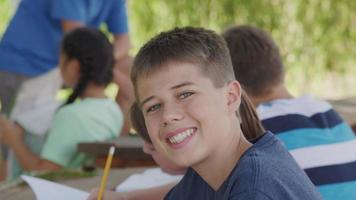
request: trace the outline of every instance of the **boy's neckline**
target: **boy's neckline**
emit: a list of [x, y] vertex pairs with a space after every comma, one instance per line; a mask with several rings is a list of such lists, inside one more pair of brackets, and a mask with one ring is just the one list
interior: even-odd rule
[[[218, 159], [221, 162], [217, 162], [217, 160], [213, 161], [209, 164], [210, 168], [209, 170], [205, 169], [204, 168], [201, 172], [204, 174], [199, 173], [198, 169], [192, 167], [196, 173], [198, 173], [201, 178], [206, 182], [213, 191], [217, 192], [221, 189], [220, 188], [224, 186], [225, 181], [228, 180], [228, 179], [230, 175], [234, 170], [236, 166], [245, 153], [253, 146], [243, 135], [242, 131], [240, 134], [241, 134], [240, 139], [235, 138], [234, 137], [231, 141], [235, 139], [237, 140], [237, 143], [230, 145], [226, 145], [229, 146], [238, 148], [236, 149], [230, 149], [229, 153], [230, 154], [225, 156], [219, 157], [224, 160]], [[210, 172], [212, 168], [215, 171], [219, 171], [220, 173], [216, 176], [218, 177], [213, 177]], [[224, 168], [224, 165], [228, 165], [227, 167], [225, 166]], [[226, 158], [228, 159], [223, 159], [224, 158], [222, 157]], [[206, 162], [205, 164], [202, 165], [206, 165]], [[221, 179], [219, 180], [216, 179]]]

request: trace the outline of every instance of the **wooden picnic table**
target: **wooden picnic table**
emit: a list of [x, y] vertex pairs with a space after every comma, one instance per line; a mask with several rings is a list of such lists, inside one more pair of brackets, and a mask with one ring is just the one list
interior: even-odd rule
[[338, 100], [329, 100], [329, 101], [333, 106], [334, 108], [341, 116], [353, 129], [356, 134], [356, 97], [348, 97], [350, 98], [346, 98]]
[[150, 155], [145, 154], [142, 149], [144, 141], [137, 135], [132, 136], [126, 136], [120, 137], [116, 139], [105, 141], [100, 142], [80, 143], [78, 146], [78, 151], [82, 152], [95, 157], [95, 167], [104, 167], [106, 159], [110, 146], [114, 146], [116, 147], [114, 156], [112, 166], [116, 168], [129, 167], [156, 166], [156, 164]]
[[[20, 185], [22, 186], [17, 185], [17, 186], [8, 187], [8, 188], [0, 190], [0, 200], [36, 200], [35, 195], [28, 185]], [[61, 184], [62, 184], [78, 189], [89, 192], [92, 188], [99, 187], [102, 174], [102, 170], [99, 170], [98, 175], [94, 177], [86, 178], [80, 178], [68, 180], [60, 181], [56, 181]], [[126, 179], [130, 175], [143, 172], [146, 168], [124, 168], [120, 169], [114, 169], [110, 170], [110, 176], [108, 177], [107, 188], [114, 188], [120, 183]]]

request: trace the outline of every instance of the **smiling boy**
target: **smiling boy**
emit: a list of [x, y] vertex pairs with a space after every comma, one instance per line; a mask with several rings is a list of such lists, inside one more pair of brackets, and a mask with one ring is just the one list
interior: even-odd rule
[[144, 120], [139, 124], [144, 124], [147, 129], [147, 133], [157, 151], [179, 166], [189, 168], [183, 178], [167, 195], [165, 199], [183, 200], [190, 199], [198, 200], [225, 199], [233, 200], [238, 199], [260, 200], [267, 199], [295, 200], [304, 199], [308, 200], [321, 199], [320, 194], [278, 139], [270, 132], [264, 130], [251, 103], [235, 79], [231, 61], [227, 47], [223, 39], [212, 31], [201, 28], [185, 27], [163, 32], [153, 38], [142, 47], [135, 58], [134, 65], [130, 76], [134, 86], [136, 102], [133, 107], [143, 115], [135, 120]]
[[135, 89], [136, 105], [141, 110], [150, 139], [158, 152], [163, 154], [179, 166], [190, 167], [180, 183], [171, 190], [165, 199], [321, 199], [320, 195], [305, 174], [299, 167], [279, 141], [269, 132], [265, 132], [257, 117], [252, 105], [244, 94], [234, 75], [231, 60], [225, 43], [222, 38], [211, 31], [200, 28], [184, 27], [161, 33], [152, 39], [142, 47], [135, 59], [131, 77]]

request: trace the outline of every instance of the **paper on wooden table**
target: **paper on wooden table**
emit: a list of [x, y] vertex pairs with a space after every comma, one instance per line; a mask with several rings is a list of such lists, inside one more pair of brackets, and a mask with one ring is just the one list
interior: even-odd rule
[[84, 191], [83, 191], [63, 185], [46, 180], [29, 176], [23, 175], [20, 177], [27, 182], [35, 194], [37, 200], [70, 200], [85, 200], [89, 197], [89, 193]]

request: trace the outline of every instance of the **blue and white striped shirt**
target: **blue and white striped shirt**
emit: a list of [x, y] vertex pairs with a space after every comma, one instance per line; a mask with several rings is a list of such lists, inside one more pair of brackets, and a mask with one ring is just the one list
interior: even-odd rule
[[317, 186], [324, 199], [341, 199], [345, 200], [352, 199], [356, 199], [356, 140], [353, 131], [333, 109], [329, 103], [322, 101], [316, 100], [309, 96], [304, 96], [294, 99], [285, 99], [275, 100], [261, 105], [256, 109], [265, 129], [270, 131], [277, 135], [278, 138], [282, 140], [285, 145], [297, 162], [305, 171], [314, 184]]

